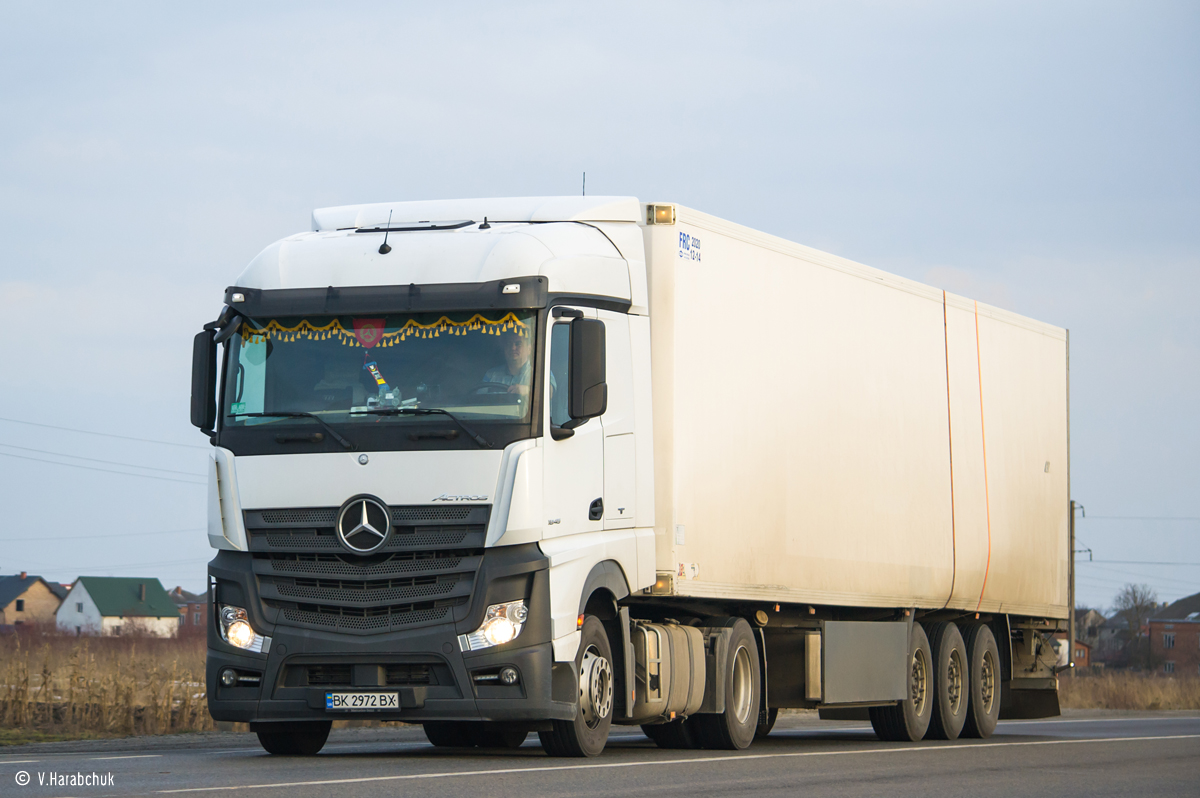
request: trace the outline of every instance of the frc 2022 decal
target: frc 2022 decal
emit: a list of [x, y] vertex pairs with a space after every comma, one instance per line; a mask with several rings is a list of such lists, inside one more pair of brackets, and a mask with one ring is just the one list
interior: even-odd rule
[[679, 232], [679, 246], [678, 253], [680, 258], [695, 261], [701, 261], [701, 244], [699, 239], [687, 233]]

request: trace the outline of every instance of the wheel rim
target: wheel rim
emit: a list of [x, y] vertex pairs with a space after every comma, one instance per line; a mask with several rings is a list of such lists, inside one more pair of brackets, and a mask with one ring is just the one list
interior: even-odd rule
[[995, 698], [995, 686], [996, 668], [992, 654], [989, 650], [984, 656], [981, 663], [980, 684], [980, 698], [981, 706], [985, 715], [991, 715]]
[[594, 729], [611, 713], [613, 694], [612, 668], [609, 661], [603, 657], [595, 646], [589, 646], [585, 652], [580, 667], [580, 708], [583, 719], [588, 728]]
[[951, 714], [957, 715], [962, 708], [963, 688], [963, 675], [964, 671], [961, 654], [958, 650], [953, 650], [950, 654], [947, 670], [947, 700]]
[[922, 716], [925, 712], [928, 695], [928, 665], [923, 649], [917, 649], [913, 655], [911, 669], [910, 688], [912, 705], [916, 715]]
[[732, 678], [732, 694], [734, 714], [739, 724], [744, 724], [749, 716], [753, 699], [753, 687], [752, 668], [749, 651], [743, 646], [737, 650], [734, 658]]

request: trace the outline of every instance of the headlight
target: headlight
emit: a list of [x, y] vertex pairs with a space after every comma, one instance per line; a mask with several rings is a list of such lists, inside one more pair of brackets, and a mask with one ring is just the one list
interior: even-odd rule
[[246, 609], [225, 605], [219, 605], [219, 619], [221, 635], [226, 642], [235, 647], [259, 653], [265, 653], [269, 651], [271, 638], [258, 635], [249, 624]]
[[488, 606], [483, 623], [479, 628], [469, 634], [459, 635], [460, 650], [465, 651], [473, 651], [504, 644], [510, 642], [518, 636], [527, 617], [527, 610], [524, 600]]

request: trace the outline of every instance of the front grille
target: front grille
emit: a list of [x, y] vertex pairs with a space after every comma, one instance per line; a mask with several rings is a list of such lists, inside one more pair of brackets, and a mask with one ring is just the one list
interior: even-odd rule
[[422, 623], [431, 623], [445, 619], [453, 605], [466, 602], [455, 602], [439, 607], [432, 603], [403, 605], [375, 608], [366, 610], [322, 605], [300, 605], [295, 608], [284, 608], [280, 616], [296, 624], [364, 631], [385, 631], [392, 628]]
[[[334, 525], [339, 508], [295, 508], [246, 511], [266, 526], [329, 527]], [[473, 511], [486, 510], [486, 507], [467, 505], [447, 505], [445, 506], [407, 506], [391, 508], [391, 519], [394, 524], [401, 524], [408, 521], [462, 521], [468, 519]]]
[[258, 513], [263, 523], [273, 525], [318, 526], [333, 526], [337, 512], [337, 508], [298, 508], [300, 509], [265, 510]]
[[[356, 685], [353, 676], [353, 664], [315, 664], [291, 666], [285, 676], [285, 682], [290, 686], [319, 686], [323, 687], [352, 686], [365, 687], [375, 685], [374, 680]], [[443, 679], [439, 679], [437, 673], [439, 666], [423, 663], [390, 663], [382, 665], [383, 677], [383, 684], [389, 686], [434, 685], [441, 683], [452, 683], [447, 674], [443, 674]], [[369, 665], [368, 672], [381, 666]]]
[[385, 669], [386, 674], [385, 683], [389, 685], [416, 685], [431, 684], [435, 682], [432, 676], [430, 665], [405, 665], [388, 665]]
[[337, 508], [266, 509], [245, 511], [244, 517], [263, 604], [279, 624], [366, 634], [454, 620], [454, 610], [469, 603], [481, 559], [490, 507], [472, 505], [392, 507], [393, 532], [383, 549], [366, 557], [344, 550], [333, 531]]
[[352, 678], [352, 665], [346, 664], [344, 665], [310, 665], [306, 667], [307, 684], [315, 686], [329, 686], [350, 685]]
[[459, 573], [446, 576], [434, 576], [365, 581], [328, 579], [309, 579], [282, 577], [262, 577], [262, 582], [273, 584], [280, 596], [300, 600], [331, 599], [359, 604], [375, 604], [444, 595], [450, 593], [462, 580], [470, 578]]
[[[281, 551], [330, 550], [343, 550], [341, 545], [332, 527], [312, 529], [272, 529], [252, 532], [251, 537], [255, 550]], [[392, 535], [380, 550], [385, 551], [430, 546], [440, 546], [462, 544], [472, 532], [472, 527], [461, 525], [445, 527], [440, 526], [428, 527], [394, 527]]]

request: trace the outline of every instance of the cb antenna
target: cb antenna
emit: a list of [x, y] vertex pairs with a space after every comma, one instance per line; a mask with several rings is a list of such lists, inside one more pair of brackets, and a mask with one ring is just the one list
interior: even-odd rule
[[388, 236], [390, 232], [390, 223], [393, 211], [389, 209], [389, 216], [387, 224], [385, 228], [385, 239], [377, 251], [381, 254], [388, 254], [392, 249], [387, 242]]
[[586, 171], [583, 172], [582, 192], [582, 196], [586, 196]]

